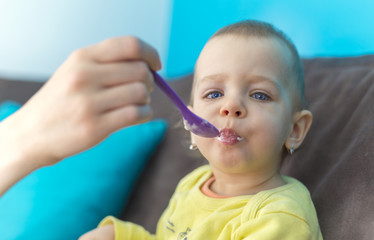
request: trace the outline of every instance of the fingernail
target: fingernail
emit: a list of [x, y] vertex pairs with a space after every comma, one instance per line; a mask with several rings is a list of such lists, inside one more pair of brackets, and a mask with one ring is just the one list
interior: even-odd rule
[[153, 115], [153, 111], [151, 107], [149, 105], [145, 105], [140, 107], [139, 108], [139, 117], [142, 122], [143, 122], [147, 121], [151, 119]]

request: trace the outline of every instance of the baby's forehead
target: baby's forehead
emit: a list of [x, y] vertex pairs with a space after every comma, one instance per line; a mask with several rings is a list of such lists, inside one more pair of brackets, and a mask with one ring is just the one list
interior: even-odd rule
[[288, 79], [293, 73], [293, 57], [286, 45], [274, 38], [262, 38], [250, 36], [240, 36], [225, 35], [212, 38], [204, 47], [195, 65], [195, 74], [200, 75], [211, 75], [218, 74], [225, 71], [225, 69], [229, 69], [229, 71], [248, 72], [252, 72], [254, 69], [261, 74], [270, 75], [274, 78], [281, 79]]
[[[218, 54], [223, 52], [230, 57], [231, 56], [235, 57], [235, 51], [230, 52], [233, 49], [241, 49], [239, 51], [249, 53], [243, 57], [250, 58], [257, 53], [263, 53], [267, 55], [272, 61], [268, 61], [269, 64], [274, 63], [278, 58], [285, 68], [289, 68], [293, 61], [294, 56], [288, 46], [281, 40], [274, 37], [241, 36], [229, 34], [214, 37], [208, 41], [202, 50], [196, 62], [195, 67], [195, 71], [200, 64], [201, 58], [205, 59], [214, 60], [223, 60], [234, 59], [232, 58], [222, 58], [222, 55]], [[261, 58], [261, 55], [256, 57]], [[243, 59], [244, 62], [248, 59]], [[245, 50], [253, 51], [249, 52]]]

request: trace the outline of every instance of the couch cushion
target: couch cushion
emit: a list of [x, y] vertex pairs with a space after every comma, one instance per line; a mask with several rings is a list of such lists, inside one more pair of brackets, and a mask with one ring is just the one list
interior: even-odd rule
[[[0, 239], [76, 239], [84, 233], [96, 227], [100, 220], [108, 215], [118, 215], [126, 202], [136, 179], [154, 150], [163, 138], [166, 127], [164, 120], [155, 120], [150, 122], [122, 129], [112, 134], [106, 139], [96, 146], [66, 159], [52, 166], [39, 169], [22, 179], [0, 198]], [[0, 105], [0, 119], [3, 119], [19, 109], [20, 105], [16, 103], [7, 101]]]
[[2, 102], [8, 100], [12, 100], [18, 102], [22, 104], [26, 102], [35, 92], [41, 88], [44, 83], [44, 82], [27, 81], [17, 80], [9, 80], [0, 78], [0, 102]]

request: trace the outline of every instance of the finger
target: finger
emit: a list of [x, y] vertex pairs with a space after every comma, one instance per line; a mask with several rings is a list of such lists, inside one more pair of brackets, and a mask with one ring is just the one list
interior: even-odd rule
[[149, 105], [138, 106], [134, 105], [129, 105], [131, 106], [127, 106], [120, 108], [118, 108], [112, 111], [108, 112], [101, 117], [99, 122], [100, 128], [107, 133], [110, 133], [125, 127], [132, 125], [143, 123], [148, 121], [152, 118], [153, 112]]
[[140, 82], [135, 82], [127, 84], [120, 85], [102, 90], [95, 98], [95, 102], [97, 102], [98, 110], [100, 112], [104, 112], [111, 111], [118, 108], [130, 105], [144, 105], [150, 103], [150, 94], [147, 89], [146, 85]]
[[101, 62], [112, 62], [138, 60], [145, 61], [152, 70], [156, 71], [161, 69], [161, 62], [157, 51], [150, 45], [143, 41], [138, 38], [130, 36], [111, 38], [100, 43], [91, 46], [86, 48], [87, 54], [92, 57], [94, 61]]
[[112, 224], [108, 224], [110, 225], [105, 225], [97, 228], [86, 233], [79, 238], [79, 240], [100, 239], [114, 239], [115, 235], [114, 225]]
[[113, 87], [119, 85], [121, 85], [132, 82], [139, 82], [144, 83], [147, 87], [148, 91], [153, 91], [153, 76], [148, 67], [144, 62], [138, 61], [132, 62], [125, 62], [104, 64], [97, 67], [96, 76], [101, 79], [101, 86], [106, 87]]

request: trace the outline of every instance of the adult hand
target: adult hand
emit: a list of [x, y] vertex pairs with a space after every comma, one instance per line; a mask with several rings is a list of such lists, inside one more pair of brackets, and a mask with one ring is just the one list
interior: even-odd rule
[[4, 179], [3, 170], [9, 169], [11, 175], [15, 170], [18, 177], [15, 181], [39, 167], [54, 164], [62, 159], [94, 146], [104, 139], [111, 133], [121, 128], [149, 120], [153, 114], [149, 106], [150, 94], [153, 84], [153, 78], [150, 70], [159, 70], [161, 65], [157, 51], [146, 43], [134, 37], [120, 37], [110, 39], [95, 45], [77, 50], [69, 57], [39, 91], [18, 111], [0, 124], [0, 176], [0, 183]]

